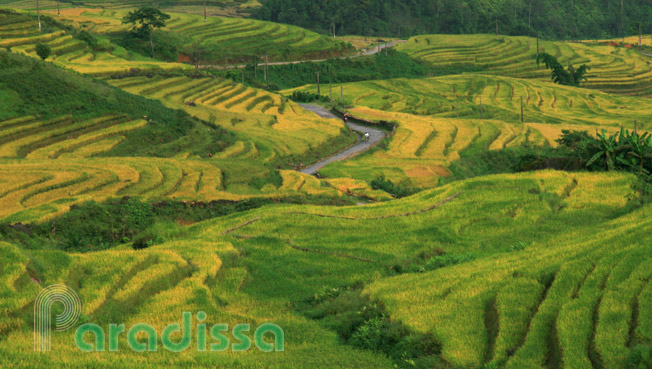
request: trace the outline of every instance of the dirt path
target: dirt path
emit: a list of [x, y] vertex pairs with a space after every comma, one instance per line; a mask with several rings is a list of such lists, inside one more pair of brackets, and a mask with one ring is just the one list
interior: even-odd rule
[[[339, 57], [339, 59], [344, 59], [355, 58], [363, 56], [369, 56], [374, 55], [378, 53], [386, 48], [390, 48], [400, 43], [408, 42], [405, 40], [396, 40], [371, 49], [361, 51], [357, 54], [349, 56]], [[304, 63], [309, 62], [317, 63], [322, 62], [329, 60], [330, 59], [314, 59], [310, 60], [287, 61], [283, 62], [271, 62], [267, 64], [271, 66], [280, 65], [287, 65]], [[249, 64], [238, 64], [236, 65], [228, 65], [224, 66], [214, 65], [200, 65], [199, 69], [213, 68], [226, 70], [231, 69], [241, 69], [246, 68]], [[259, 66], [265, 63], [264, 62], [260, 62]]]
[[[361, 134], [360, 137], [366, 132], [370, 133], [370, 138], [368, 142], [365, 142], [359, 138], [357, 143], [349, 148], [337, 154], [332, 156], [301, 170], [302, 173], [310, 174], [314, 174], [327, 165], [333, 162], [345, 160], [361, 153], [369, 149], [386, 137], [386, 133], [384, 131], [366, 126], [364, 126], [354, 123], [348, 122], [347, 124], [349, 128]], [[323, 118], [330, 119], [340, 119], [324, 107], [307, 104], [299, 104], [305, 109], [313, 112]]]

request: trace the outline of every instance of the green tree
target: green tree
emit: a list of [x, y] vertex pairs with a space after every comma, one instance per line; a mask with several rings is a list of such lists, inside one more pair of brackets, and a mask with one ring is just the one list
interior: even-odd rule
[[581, 82], [588, 80], [586, 75], [590, 68], [588, 65], [583, 65], [576, 69], [573, 65], [569, 65], [566, 71], [555, 57], [547, 53], [541, 53], [537, 58], [537, 64], [543, 61], [544, 65], [551, 70], [551, 78], [555, 83], [563, 85], [579, 87]]
[[51, 54], [51, 49], [49, 45], [47, 44], [42, 43], [38, 43], [36, 46], [36, 54], [44, 60], [48, 58]]
[[155, 8], [148, 7], [144, 7], [128, 13], [122, 20], [123, 24], [132, 24], [131, 32], [134, 36], [144, 38], [149, 37], [152, 53], [152, 58], [155, 58], [155, 50], [153, 38], [153, 33], [154, 29], [164, 27], [166, 21], [170, 19], [170, 16]]

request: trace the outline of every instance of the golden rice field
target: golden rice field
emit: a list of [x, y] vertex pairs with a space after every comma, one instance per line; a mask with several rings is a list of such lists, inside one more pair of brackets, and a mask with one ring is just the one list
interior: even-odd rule
[[[407, 43], [398, 45], [397, 49], [417, 58], [424, 60], [435, 66], [449, 69], [454, 72], [456, 68], [467, 67], [474, 67], [483, 73], [520, 78], [543, 80], [550, 80], [550, 73], [543, 66], [539, 68], [536, 63], [537, 43], [536, 38], [481, 35], [428, 35], [412, 37]], [[558, 58], [561, 64], [588, 64], [591, 68], [584, 86], [608, 92], [627, 95], [648, 96], [652, 94], [652, 70], [650, 58], [640, 54], [636, 50], [617, 47], [580, 43], [539, 41], [539, 51], [549, 53]]]
[[[165, 364], [205, 367], [225, 365], [284, 367], [294, 366], [391, 368], [393, 364], [382, 355], [344, 345], [325, 326], [298, 313], [291, 307], [325, 288], [365, 280], [367, 293], [385, 304], [393, 320], [400, 320], [415, 332], [430, 333], [441, 345], [441, 361], [450, 367], [475, 367], [492, 363], [509, 368], [547, 368], [551, 362], [571, 368], [591, 368], [596, 359], [609, 368], [622, 368], [635, 343], [648, 341], [652, 336], [646, 317], [652, 307], [650, 246], [645, 243], [651, 207], [625, 210], [632, 193], [632, 175], [545, 172], [492, 176], [453, 183], [406, 199], [360, 207], [270, 206], [196, 224], [174, 239], [138, 252], [126, 248], [80, 254], [57, 251], [24, 251], [8, 243], [0, 243], [2, 263], [12, 267], [0, 269], [3, 302], [0, 352], [7, 363], [32, 362], [38, 354], [30, 350], [18, 354], [20, 347], [32, 344], [32, 327], [23, 320], [24, 310], [41, 286], [61, 282], [69, 283], [82, 296], [84, 318], [102, 325], [119, 320], [128, 326], [143, 321], [159, 329], [170, 322], [178, 322], [183, 311], [207, 311], [211, 323], [259, 323], [272, 320], [285, 328], [286, 352], [268, 356], [256, 351], [205, 356], [192, 348], [176, 355], [162, 349], [156, 353], [100, 353], [81, 356], [73, 344], [71, 332], [53, 334], [52, 346], [56, 353], [48, 364], [78, 367], [89, 365], [156, 367]], [[389, 269], [396, 261], [436, 249], [448, 255], [474, 255], [469, 261], [431, 271], [396, 275]]]
[[[250, 57], [256, 54], [262, 57], [267, 52], [271, 60], [295, 60], [337, 56], [347, 51], [347, 43], [295, 26], [242, 18], [210, 16], [205, 23], [203, 16], [203, 8], [193, 14], [181, 13], [170, 13], [171, 18], [166, 24], [164, 30], [186, 39], [188, 43], [197, 42], [209, 48], [213, 48], [220, 51], [224, 58], [233, 62], [250, 61]], [[74, 8], [62, 10], [62, 18], [77, 28], [82, 28], [100, 34], [128, 30], [128, 25], [122, 24], [121, 20], [129, 11], [123, 9]], [[49, 13], [54, 14], [57, 12], [50, 9]]]
[[277, 187], [269, 183], [259, 190], [237, 180], [244, 174], [238, 170], [261, 170], [255, 167], [249, 168], [245, 165], [235, 165], [231, 162], [218, 159], [211, 161], [192, 159], [118, 158], [96, 158], [76, 158], [15, 160], [5, 159], [0, 160], [0, 172], [2, 176], [2, 189], [0, 193], [0, 218], [5, 222], [29, 222], [53, 217], [67, 211], [70, 205], [92, 200], [100, 201], [112, 197], [139, 197], [146, 200], [173, 199], [184, 201], [204, 201], [225, 200], [236, 201], [256, 197], [266, 197], [277, 198], [294, 195], [307, 195], [339, 197], [347, 193], [346, 189], [332, 186], [311, 176], [292, 171], [281, 171], [282, 185]]
[[32, 117], [24, 117], [0, 122], [0, 157], [7, 158], [50, 159], [61, 157], [66, 158], [81, 158], [88, 157], [108, 151], [125, 139], [124, 133], [144, 127], [147, 123], [144, 119], [132, 120], [120, 115], [110, 115], [78, 122], [71, 116], [65, 116], [47, 121], [38, 120]]
[[305, 110], [295, 103], [277, 94], [239, 84], [232, 81], [213, 78], [167, 77], [134, 77], [121, 79], [109, 80], [110, 83], [131, 93], [161, 100], [170, 107], [179, 108], [210, 123], [219, 125], [240, 135], [241, 141], [218, 156], [223, 157], [237, 157], [253, 159], [265, 162], [295, 154], [304, 154], [340, 136], [345, 128], [342, 121], [323, 119], [312, 113]]
[[181, 70], [192, 69], [192, 66], [174, 63], [161, 63], [145, 57], [131, 55], [124, 49], [116, 46], [113, 52], [93, 52], [85, 42], [76, 39], [70, 34], [63, 30], [56, 30], [49, 33], [39, 33], [37, 21], [27, 17], [12, 15], [8, 17], [0, 14], [0, 48], [9, 49], [15, 53], [22, 53], [36, 58], [35, 47], [37, 43], [46, 43], [52, 48], [52, 55], [49, 60], [60, 66], [74, 70], [81, 73], [97, 76], [105, 76], [115, 74], [123, 74], [128, 72], [132, 69], [147, 70]]
[[[477, 119], [482, 118], [500, 120], [511, 123], [521, 123], [521, 98], [523, 99], [524, 119], [525, 123], [548, 123], [552, 124], [605, 126], [634, 128], [635, 123], [646, 129], [652, 128], [652, 117], [648, 114], [651, 102], [646, 98], [614, 95], [585, 89], [557, 85], [552, 83], [498, 76], [467, 74], [461, 75], [419, 79], [400, 79], [381, 81], [368, 81], [343, 84], [345, 101], [356, 106], [365, 106], [381, 110], [450, 118]], [[299, 89], [316, 93], [316, 86], [310, 85]], [[282, 93], [288, 93], [294, 90], [287, 90]]]
[[[556, 193], [561, 200], [556, 212], [574, 226], [541, 240], [526, 241], [520, 251], [504, 253], [427, 273], [406, 275], [379, 281], [368, 288], [368, 292], [386, 302], [394, 318], [403, 320], [416, 330], [433, 332], [443, 343], [442, 356], [450, 363], [464, 367], [475, 367], [484, 363], [493, 363], [504, 368], [544, 368], [553, 365], [566, 368], [592, 368], [598, 365], [608, 368], [626, 368], [626, 359], [637, 342], [648, 342], [652, 334], [649, 324], [652, 263], [648, 241], [650, 206], [613, 219], [607, 216], [609, 210], [625, 207], [630, 189], [628, 183], [618, 176], [586, 175], [563, 175], [547, 172], [532, 177], [541, 184], [541, 192]], [[553, 229], [552, 221], [531, 213], [525, 202], [514, 209], [504, 209], [507, 213], [506, 224], [515, 224], [529, 217], [538, 228]], [[495, 224], [490, 228], [481, 228], [484, 221], [479, 216], [474, 219], [461, 219], [454, 232], [460, 237], [477, 237], [478, 231], [501, 232]], [[478, 180], [475, 189], [482, 192], [492, 186], [511, 193], [524, 184], [524, 176], [512, 177], [514, 187], [509, 187], [510, 181], [497, 186], [494, 178]], [[521, 227], [521, 236], [525, 239], [538, 232], [535, 228]], [[588, 232], [592, 222], [601, 222], [600, 227]], [[497, 200], [485, 196], [482, 207]], [[589, 210], [592, 206], [603, 207], [603, 211]], [[470, 206], [469, 212], [477, 212], [478, 206]], [[583, 215], [594, 218], [579, 221]]]
[[519, 146], [528, 143], [532, 145], [549, 145], [554, 143], [554, 139], [549, 141], [540, 131], [541, 127], [529, 125], [511, 124], [493, 120], [480, 120], [445, 118], [436, 118], [403, 113], [395, 113], [363, 107], [356, 107], [348, 110], [353, 116], [374, 121], [392, 121], [398, 123], [393, 136], [386, 149], [375, 150], [371, 154], [360, 156], [345, 162], [334, 163], [319, 171], [328, 178], [349, 177], [368, 181], [382, 175], [391, 180], [400, 183], [408, 183], [412, 186], [428, 188], [437, 185], [440, 179], [450, 175], [448, 168], [450, 163], [460, 159], [460, 153], [467, 151], [481, 152], [487, 150], [498, 150], [509, 147]]

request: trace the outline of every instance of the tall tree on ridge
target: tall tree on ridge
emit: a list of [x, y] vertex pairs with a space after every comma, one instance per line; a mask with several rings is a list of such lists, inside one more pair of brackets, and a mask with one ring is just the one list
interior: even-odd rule
[[138, 37], [149, 37], [152, 53], [152, 58], [155, 58], [155, 51], [153, 37], [153, 31], [157, 28], [161, 28], [165, 26], [165, 22], [171, 18], [168, 14], [162, 13], [159, 9], [148, 7], [144, 7], [128, 13], [123, 19], [123, 24], [132, 24], [131, 33]]

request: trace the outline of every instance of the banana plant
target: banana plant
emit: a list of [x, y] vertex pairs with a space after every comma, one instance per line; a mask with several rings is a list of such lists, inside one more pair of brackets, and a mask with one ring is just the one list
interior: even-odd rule
[[621, 152], [617, 158], [620, 163], [640, 173], [650, 174], [648, 170], [644, 168], [645, 161], [652, 159], [652, 138], [648, 132], [641, 135], [636, 132], [632, 132], [621, 129], [619, 136], [619, 142], [621, 146]]
[[604, 157], [605, 166], [609, 170], [614, 170], [616, 161], [616, 152], [618, 145], [618, 139], [619, 134], [615, 134], [611, 136], [608, 136], [606, 130], [603, 129], [602, 132], [597, 134], [598, 138], [597, 143], [598, 148], [598, 152], [591, 157], [586, 164], [587, 167], [589, 167], [593, 164], [599, 159]]

